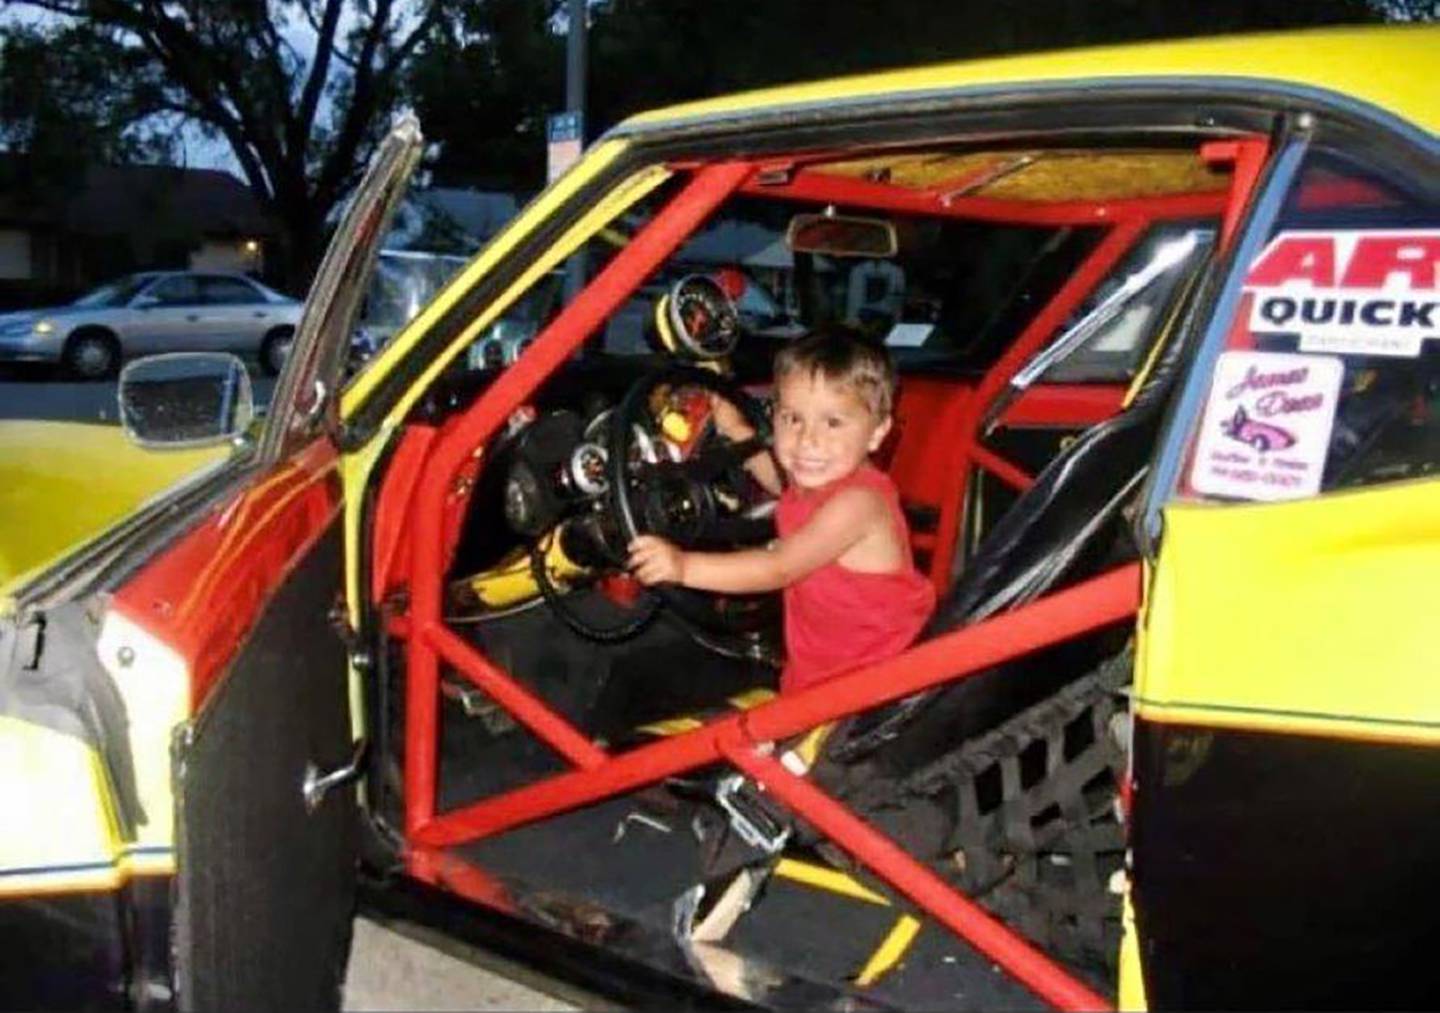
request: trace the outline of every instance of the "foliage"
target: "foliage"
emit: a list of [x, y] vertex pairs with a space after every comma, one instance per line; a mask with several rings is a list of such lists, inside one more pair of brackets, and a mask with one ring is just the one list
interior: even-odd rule
[[[988, 0], [825, 0], [592, 0], [586, 130], [590, 139], [634, 112], [670, 103], [763, 86], [891, 67], [995, 54], [1150, 38], [1207, 35], [1258, 29], [1379, 20], [1382, 14], [1366, 0], [1241, 0], [1217, 4], [1176, 3], [1172, 0], [1029, 0], [1025, 4], [998, 5]], [[562, 109], [564, 57], [555, 0], [492, 0], [475, 6], [442, 47], [421, 53], [410, 81], [428, 134], [443, 145], [436, 169], [439, 179], [532, 188], [543, 179], [545, 115]], [[1377, 3], [1423, 4], [1434, 0], [1373, 0]]]
[[[10, 81], [27, 73], [21, 58], [48, 47], [54, 65], [68, 68], [56, 78], [40, 79], [52, 94], [30, 96], [34, 122], [79, 131], [73, 136], [97, 141], [91, 156], [125, 157], [126, 145], [157, 138], [155, 114], [192, 124], [228, 145], [248, 185], [288, 228], [292, 255], [290, 276], [303, 281], [319, 256], [326, 217], [355, 184], [389, 116], [401, 101], [400, 83], [419, 47], [460, 4], [457, 0], [159, 0], [7, 0], [6, 12], [39, 11], [46, 17], [6, 33], [17, 58], [12, 68], [8, 53], [4, 75]], [[70, 48], [77, 40], [94, 44]]]
[[[176, 156], [181, 122], [227, 144], [248, 184], [287, 227], [293, 254], [287, 280], [302, 283], [318, 257], [325, 221], [354, 184], [391, 113], [401, 104], [414, 104], [435, 147], [433, 182], [524, 191], [539, 187], [544, 175], [544, 118], [564, 106], [564, 0], [0, 0], [7, 17], [0, 38], [0, 144], [29, 154], [39, 177], [64, 182], [86, 161], [162, 160]], [[1034, 0], [1010, 6], [972, 0], [629, 0], [591, 0], [587, 124], [590, 139], [639, 109], [736, 90], [920, 62], [1105, 42], [1365, 20], [1434, 18], [1438, 0], [1236, 0], [1220, 4], [1176, 3], [1172, 0]]]
[[[90, 163], [169, 162], [177, 153], [174, 134], [164, 117], [163, 82], [157, 81], [151, 61], [117, 42], [114, 33], [85, 22], [44, 29], [31, 25], [17, 25], [0, 40], [0, 145], [27, 157], [6, 159], [0, 167], [0, 186], [23, 199], [40, 199], [77, 183]], [[115, 77], [131, 82], [129, 88], [115, 89]]]

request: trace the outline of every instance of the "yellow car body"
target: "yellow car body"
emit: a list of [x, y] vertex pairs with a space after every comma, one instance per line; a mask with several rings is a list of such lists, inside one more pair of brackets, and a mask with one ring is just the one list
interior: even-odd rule
[[[1375, 762], [1377, 747], [1433, 773], [1440, 768], [1440, 692], [1433, 687], [1428, 580], [1440, 555], [1440, 479], [1431, 474], [1284, 502], [1233, 502], [1173, 492], [1208, 396], [1209, 361], [1164, 438], [1170, 473], [1157, 483], [1136, 525], [1148, 525], [1137, 623], [1131, 735], [1143, 740], [1132, 806], [1141, 827], [1134, 847], [1142, 878], [1126, 883], [1125, 935], [1115, 993], [1124, 1008], [1177, 1008], [1212, 996], [1193, 973], [1213, 955], [1197, 939], [1247, 932], [1251, 925], [1176, 919], [1146, 891], [1145, 868], [1187, 860], [1179, 878], [1194, 883], [1196, 863], [1232, 884], [1216, 893], [1238, 912], [1247, 891], [1276, 907], [1265, 883], [1282, 878], [1285, 856], [1270, 855], [1243, 873], [1225, 867], [1224, 841], [1176, 840], [1185, 795], [1211, 755], [1264, 740], [1335, 770]], [[1312, 117], [1363, 125], [1414, 151], [1418, 165], [1434, 165], [1440, 121], [1432, 65], [1440, 47], [1440, 26], [1310, 31], [1090, 49], [942, 65], [767, 90], [676, 106], [635, 117], [608, 133], [488, 245], [346, 386], [338, 405], [339, 450], [292, 459], [261, 477], [240, 502], [196, 521], [212, 528], [216, 560], [258, 554], [264, 544], [282, 542], [298, 559], [319, 543], [305, 525], [338, 513], [337, 578], [352, 631], [378, 621], [368, 599], [369, 500], [389, 465], [394, 439], [444, 369], [539, 280], [681, 170], [644, 154], [649, 144], [781, 133], [818, 121], [866, 122], [901, 104], [921, 118], [930, 111], [1045, 103], [1057, 96], [1158, 94], [1171, 87], [1251, 102], [1304, 134]], [[146, 811], [166, 811], [135, 840], [118, 832], [100, 751], [0, 713], [0, 756], [27, 785], [11, 801], [29, 807], [48, 792], [62, 792], [68, 803], [36, 816], [33, 832], [0, 847], [0, 896], [23, 897], [122, 888], [131, 878], [176, 876], [176, 829], [196, 797], [171, 793], [169, 748], [220, 709], [203, 710], [198, 658], [221, 683], [235, 654], [261, 643], [248, 625], [225, 630], [230, 653], [219, 660], [217, 641], [187, 642], [173, 612], [221, 610], [232, 589], [227, 571], [204, 562], [198, 582], [214, 602], [155, 598], [164, 623], [114, 611], [101, 641], [106, 650], [142, 645], [142, 665], [102, 658], [136, 720], [129, 738]], [[0, 593], [34, 607], [31, 590], [57, 560], [75, 559], [133, 509], [224, 454], [125, 450], [115, 429], [7, 422], [0, 430]], [[1200, 801], [1242, 825], [1271, 803], [1232, 774]], [[349, 654], [349, 715], [357, 738], [373, 733], [364, 703], [375, 659]], [[278, 560], [242, 589], [254, 606], [247, 623], [283, 594], [292, 571]], [[63, 844], [68, 848], [52, 865], [90, 869], [90, 878], [22, 877]], [[430, 869], [428, 882], [475, 899], [486, 886]], [[1427, 898], [1383, 897], [1396, 922], [1416, 914]], [[1238, 988], [1263, 982], [1266, 966], [1231, 968]], [[170, 968], [183, 996], [210, 995], [180, 968]], [[1261, 248], [1242, 215], [1237, 242], [1252, 255]], [[1299, 979], [1305, 962], [1285, 953], [1276, 962]], [[1274, 790], [1299, 796], [1319, 789], [1288, 780]], [[126, 576], [114, 590], [132, 604], [141, 597]], [[835, 892], [875, 894], [851, 879]], [[1422, 855], [1404, 858], [1435, 883]], [[1279, 173], [1283, 155], [1270, 151], [1266, 170]], [[902, 952], [918, 930], [906, 923]], [[1381, 833], [1366, 845], [1396, 845]], [[147, 683], [144, 664], [164, 677]], [[1364, 868], [1342, 873], [1364, 883]]]

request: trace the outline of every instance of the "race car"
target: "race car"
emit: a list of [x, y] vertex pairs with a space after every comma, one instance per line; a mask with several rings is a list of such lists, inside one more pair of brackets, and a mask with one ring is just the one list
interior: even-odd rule
[[[613, 129], [470, 263], [346, 385], [346, 346], [386, 222], [423, 144], [415, 121], [397, 124], [356, 195], [316, 281], [266, 420], [251, 424], [225, 358], [133, 364], [120, 391], [137, 438], [195, 446], [208, 423], [230, 458], [9, 583], [0, 641], [0, 803], [14, 818], [0, 843], [1, 988], [11, 1006], [335, 1006], [355, 905], [443, 930], [628, 1001], [824, 1008], [1410, 1006], [1434, 995], [1438, 825], [1424, 801], [1439, 756], [1425, 582], [1440, 548], [1440, 151], [1426, 58], [1440, 43], [1436, 27], [1328, 31], [1137, 46], [944, 66], [776, 90], [648, 113]], [[773, 505], [740, 466], [764, 445], [772, 354], [795, 335], [748, 328], [720, 274], [687, 258], [698, 234], [727, 220], [763, 224], [784, 248], [783, 278], [799, 332], [841, 322], [888, 346], [902, 373], [893, 434], [875, 455], [899, 488], [918, 558], [941, 603], [914, 647], [805, 690], [780, 694], [777, 599], [642, 588], [625, 572], [624, 546], [642, 532], [714, 549], [767, 543]], [[574, 257], [587, 281], [555, 304], [511, 364], [467, 356], [476, 337]], [[714, 395], [735, 403], [761, 437], [732, 445], [712, 425]], [[621, 311], [648, 298], [643, 328]]]

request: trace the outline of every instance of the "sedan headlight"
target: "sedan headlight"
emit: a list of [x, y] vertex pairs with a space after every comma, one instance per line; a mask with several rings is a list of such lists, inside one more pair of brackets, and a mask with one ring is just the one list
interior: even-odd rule
[[55, 329], [55, 324], [51, 321], [42, 319], [34, 323], [33, 330], [35, 334], [46, 335], [53, 333]]

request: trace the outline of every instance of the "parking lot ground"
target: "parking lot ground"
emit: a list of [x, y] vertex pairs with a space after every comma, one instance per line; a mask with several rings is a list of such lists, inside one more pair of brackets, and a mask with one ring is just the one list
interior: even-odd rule
[[410, 923], [382, 923], [366, 918], [357, 918], [343, 1001], [345, 1010], [542, 1010], [611, 1009], [615, 1007], [483, 951], [470, 949]]

